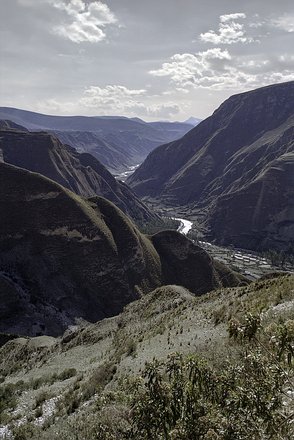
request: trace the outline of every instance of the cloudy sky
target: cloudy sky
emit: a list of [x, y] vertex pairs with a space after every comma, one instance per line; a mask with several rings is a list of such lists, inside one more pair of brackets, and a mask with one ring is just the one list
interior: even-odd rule
[[162, 119], [183, 120], [191, 115], [201, 118], [207, 117], [224, 99], [233, 94], [273, 83], [294, 80], [294, 0], [102, 0], [1, 0], [1, 15], [0, 46], [1, 54], [0, 73], [1, 105], [21, 108], [50, 114], [113, 115], [138, 116], [146, 120]]

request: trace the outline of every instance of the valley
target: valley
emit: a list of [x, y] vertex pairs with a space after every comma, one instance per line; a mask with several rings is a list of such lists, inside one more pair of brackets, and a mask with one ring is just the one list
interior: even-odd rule
[[115, 117], [87, 117], [77, 116], [69, 117], [47, 115], [14, 108], [0, 107], [0, 120], [11, 121], [19, 127], [24, 127], [32, 132], [45, 131], [54, 135], [64, 144], [69, 145], [81, 153], [89, 153], [99, 161], [112, 173], [126, 173], [140, 162], [140, 164], [153, 149], [162, 144], [180, 138], [200, 122], [167, 122], [146, 122], [139, 118]]
[[5, 0], [1, 2], [0, 62], [0, 440], [294, 440], [294, 111], [293, 0], [245, 2], [241, 0], [180, 1], [172, 0]]
[[[292, 105], [284, 102], [284, 114], [275, 124], [270, 114], [267, 128], [254, 127], [245, 136], [248, 146], [238, 148], [231, 138], [240, 123], [239, 106], [250, 106], [251, 93], [231, 98], [234, 111], [227, 112], [227, 103], [181, 138], [153, 149], [146, 158], [134, 155], [112, 173], [93, 154], [73, 145], [78, 132], [49, 131], [29, 131], [36, 127], [19, 125], [28, 114], [16, 112], [18, 119], [0, 121], [0, 438], [4, 440], [139, 440], [171, 440], [247, 438], [249, 419], [253, 438], [264, 440], [269, 426], [276, 432], [285, 421], [282, 440], [291, 439], [294, 404], [292, 382], [294, 281], [292, 200], [293, 188], [293, 126]], [[93, 120], [58, 119], [53, 124], [93, 124]], [[164, 413], [161, 403], [172, 412], [179, 404], [178, 393], [184, 397], [173, 419]], [[221, 141], [232, 149], [230, 157], [224, 158], [218, 151]], [[266, 99], [272, 88], [253, 92], [254, 99]], [[32, 114], [30, 118], [44, 121], [48, 116]], [[270, 401], [276, 401], [275, 409], [264, 410]], [[271, 112], [275, 113], [276, 93], [275, 86]], [[152, 127], [161, 130], [166, 123], [154, 123]], [[251, 156], [255, 157], [256, 166], [250, 170]], [[115, 120], [105, 118], [101, 123], [108, 125]], [[259, 400], [246, 398], [259, 392]], [[219, 114], [223, 133], [217, 130]], [[240, 201], [244, 198], [244, 205], [229, 205]], [[185, 436], [179, 438], [178, 425]], [[238, 401], [236, 408], [230, 402]]]
[[138, 196], [165, 209], [188, 211], [190, 216], [198, 217], [200, 228], [220, 245], [236, 247], [261, 252], [273, 249], [290, 252], [294, 247], [294, 82], [290, 81], [231, 96], [210, 116], [180, 139], [161, 146], [151, 152], [143, 163], [126, 181]]
[[[273, 264], [269, 259], [256, 253], [249, 252], [243, 249], [235, 249], [232, 247], [229, 248], [218, 246], [216, 244], [196, 239], [196, 242], [214, 258], [219, 261], [229, 266], [233, 269], [241, 272], [245, 276], [252, 280], [255, 280], [273, 272], [280, 273], [286, 272], [294, 274], [294, 262], [287, 261], [282, 266]], [[181, 223], [178, 229], [179, 232], [185, 235], [189, 234], [193, 226], [193, 222], [180, 218], [174, 218]], [[193, 233], [190, 238], [193, 242]]]
[[126, 179], [133, 174], [136, 169], [142, 164], [141, 163], [134, 165], [130, 166], [124, 171], [119, 173], [115, 172], [114, 174], [115, 178], [122, 181], [123, 182], [125, 182]]

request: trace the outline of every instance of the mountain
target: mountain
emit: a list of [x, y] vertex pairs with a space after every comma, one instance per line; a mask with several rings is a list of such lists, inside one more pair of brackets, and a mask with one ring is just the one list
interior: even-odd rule
[[157, 287], [171, 282], [188, 287], [194, 294], [199, 295], [218, 287], [234, 285], [244, 282], [244, 278], [231, 271], [223, 265], [214, 262], [208, 254], [176, 231], [166, 231], [149, 238], [141, 234], [131, 221], [112, 203], [101, 197], [96, 197], [86, 200], [44, 176], [4, 163], [0, 164], [0, 332], [30, 335], [43, 334], [58, 335], [78, 318], [94, 321], [119, 313], [125, 305]]
[[201, 119], [193, 117], [191, 117], [184, 121], [185, 124], [189, 124], [193, 126], [193, 127], [197, 125], [201, 122]]
[[28, 131], [26, 128], [13, 122], [9, 120], [0, 120], [0, 130], [8, 130], [12, 129], [13, 130], [24, 131]]
[[87, 152], [93, 155], [112, 171], [122, 171], [131, 166], [141, 163], [154, 148], [162, 144], [179, 138], [193, 128], [192, 124], [180, 123], [148, 123], [138, 118], [112, 117], [55, 116], [46, 115], [13, 108], [0, 107], [0, 119], [12, 121], [17, 124], [23, 126], [32, 131], [41, 130], [45, 130], [54, 133], [64, 143], [71, 145], [80, 152]]
[[231, 244], [242, 247], [258, 250], [273, 248], [286, 250], [294, 244], [294, 81], [273, 85], [230, 97], [209, 117], [179, 140], [159, 147], [150, 154], [142, 165], [128, 178], [127, 183], [141, 196], [157, 197], [163, 203], [168, 202], [174, 205], [187, 205], [192, 209], [207, 212], [206, 222], [211, 231], [211, 236], [223, 244]]
[[116, 180], [111, 174], [99, 161], [89, 154], [86, 153], [78, 154], [75, 149], [63, 144], [53, 135], [43, 132], [28, 132], [19, 125], [15, 130], [15, 124], [9, 121], [0, 122], [0, 126], [6, 125], [4, 129], [0, 129], [0, 160], [7, 163], [35, 172], [39, 173], [53, 180], [80, 195], [85, 197], [89, 197], [97, 195], [102, 196], [110, 200], [136, 221], [142, 222], [158, 219], [157, 215], [152, 213], [125, 184]]

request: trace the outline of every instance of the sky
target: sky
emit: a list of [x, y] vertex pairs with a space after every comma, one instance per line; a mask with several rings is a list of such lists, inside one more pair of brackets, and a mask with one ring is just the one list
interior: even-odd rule
[[274, 83], [294, 80], [294, 0], [100, 0], [0, 0], [1, 9], [0, 44], [0, 105], [25, 109], [48, 114], [67, 115], [118, 115], [141, 118], [147, 120], [184, 120], [191, 116], [203, 119], [208, 116], [226, 99], [231, 95]]

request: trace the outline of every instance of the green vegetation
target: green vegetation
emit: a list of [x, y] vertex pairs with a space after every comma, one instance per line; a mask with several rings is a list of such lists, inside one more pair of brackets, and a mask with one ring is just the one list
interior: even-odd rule
[[291, 265], [292, 267], [294, 264], [294, 252], [293, 247], [289, 247], [289, 248], [285, 253], [285, 251], [269, 250], [263, 253], [264, 257], [270, 261], [272, 265], [283, 268], [285, 268], [287, 264]]
[[[241, 359], [236, 364], [228, 364], [223, 371], [216, 371], [196, 356], [185, 358], [179, 355], [172, 355], [166, 363], [155, 361], [147, 367], [143, 375], [144, 381], [139, 385], [134, 398], [132, 434], [133, 438], [148, 439], [180, 440], [203, 439], [235, 440], [242, 439], [290, 439], [294, 432], [292, 425], [294, 419], [293, 404], [294, 399], [290, 394], [285, 406], [285, 392], [288, 386], [293, 387], [291, 376], [294, 336], [294, 321], [289, 321], [278, 327], [274, 333], [270, 332], [266, 339], [264, 329], [260, 329], [260, 318], [248, 314], [243, 325], [236, 321], [231, 322], [229, 329], [230, 336], [242, 341], [246, 348], [242, 353]], [[271, 343], [274, 337], [275, 345]]]
[[177, 230], [180, 224], [180, 222], [179, 221], [169, 217], [164, 217], [159, 220], [154, 220], [150, 221], [147, 223], [138, 223], [137, 225], [141, 233], [143, 233], [148, 235], [152, 235], [159, 232], [163, 230]]
[[17, 403], [16, 394], [16, 387], [11, 384], [8, 385], [0, 387], [0, 423], [4, 422], [6, 418], [4, 412], [8, 409], [13, 409], [15, 408]]
[[[22, 440], [33, 439], [63, 439], [71, 440], [83, 438], [105, 440], [189, 440], [194, 439], [213, 440], [289, 440], [293, 438], [294, 402], [293, 394], [287, 391], [293, 389], [292, 375], [294, 334], [294, 320], [289, 320], [284, 323], [264, 328], [261, 324], [261, 317], [248, 314], [241, 323], [235, 319], [230, 322], [228, 330], [230, 337], [241, 349], [240, 358], [234, 362], [228, 362], [225, 368], [220, 370], [210, 366], [202, 359], [195, 355], [185, 357], [179, 354], [170, 355], [167, 361], [155, 360], [146, 366], [141, 376], [124, 386], [125, 396], [112, 392], [102, 392], [96, 399], [95, 407], [83, 417], [78, 415], [54, 427], [55, 436], [52, 431], [42, 432], [29, 424], [15, 430], [16, 437]], [[109, 379], [110, 366], [105, 365], [103, 369], [97, 371], [90, 381], [97, 393], [101, 384], [105, 385]], [[67, 403], [67, 415], [76, 411], [81, 402], [76, 399], [69, 399], [69, 392], [64, 399]]]
[[[2, 400], [2, 425], [6, 425], [19, 440], [139, 440], [208, 440], [290, 440], [293, 436], [294, 407], [293, 378], [294, 356], [294, 276], [284, 275], [277, 278], [264, 279], [246, 286], [218, 290], [197, 298], [179, 286], [165, 286], [127, 306], [120, 316], [77, 328], [70, 338], [66, 335], [60, 342], [56, 342], [43, 365], [33, 352], [29, 360], [35, 371], [25, 369], [17, 373], [18, 382], [7, 384], [7, 380], [16, 381], [14, 374], [1, 384], [1, 389], [8, 387]], [[12, 350], [10, 359], [18, 359], [17, 348], [22, 351], [16, 340], [13, 344], [9, 343], [1, 349], [6, 356], [8, 347]], [[40, 367], [45, 371], [40, 378]]]

